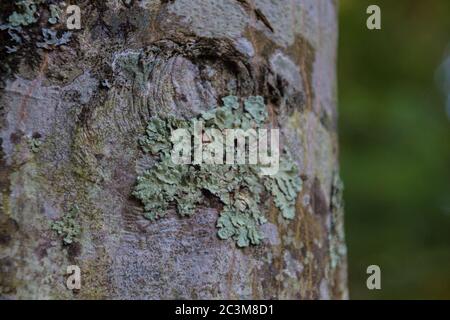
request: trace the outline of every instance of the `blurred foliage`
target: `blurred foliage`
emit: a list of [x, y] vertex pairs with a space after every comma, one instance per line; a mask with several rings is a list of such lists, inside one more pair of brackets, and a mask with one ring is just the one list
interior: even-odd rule
[[[350, 298], [355, 299], [450, 299], [450, 120], [445, 110], [445, 99], [436, 82], [436, 70], [444, 60], [450, 44], [450, 0], [386, 0], [382, 1], [360, 0], [340, 0], [339, 81], [340, 138], [341, 148], [340, 155], [343, 178], [345, 183], [346, 219], [346, 232], [349, 254], [349, 276]], [[382, 30], [369, 31], [366, 27], [366, 7], [371, 4], [379, 4], [382, 14]], [[369, 291], [366, 287], [366, 267], [372, 264], [380, 265], [382, 273], [382, 290]]]

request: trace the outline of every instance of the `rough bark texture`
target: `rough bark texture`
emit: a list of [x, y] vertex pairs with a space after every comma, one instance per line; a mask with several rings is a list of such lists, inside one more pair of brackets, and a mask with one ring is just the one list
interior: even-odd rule
[[[81, 1], [83, 29], [75, 33], [70, 43], [50, 50], [31, 48], [27, 59], [17, 52], [2, 63], [9, 63], [10, 75], [3, 75], [4, 85], [1, 92], [0, 243], [0, 296], [4, 298], [150, 298], [311, 299], [346, 298], [346, 268], [341, 193], [337, 159], [335, 72], [337, 25], [337, 4], [332, 0], [174, 0], [119, 1]], [[289, 149], [300, 170], [303, 188], [297, 199], [296, 216], [293, 221], [282, 219], [274, 205], [267, 210], [268, 223], [263, 226], [265, 239], [262, 245], [239, 249], [232, 240], [219, 240], [215, 226], [221, 205], [213, 199], [191, 218], [180, 218], [172, 213], [153, 224], [142, 217], [142, 204], [130, 195], [138, 174], [150, 163], [137, 143], [151, 115], [166, 113], [188, 119], [218, 103], [228, 93], [243, 97], [254, 95], [263, 96], [269, 108], [272, 125], [280, 127], [282, 144]], [[51, 228], [52, 222], [61, 218], [75, 206], [80, 209], [76, 219], [81, 231], [78, 242], [66, 246]], [[79, 265], [82, 272], [82, 288], [74, 293], [66, 288], [66, 267], [73, 264]], [[134, 52], [140, 52], [143, 59], [130, 67], [120, 68], [117, 59]], [[36, 139], [42, 144], [33, 147]]]

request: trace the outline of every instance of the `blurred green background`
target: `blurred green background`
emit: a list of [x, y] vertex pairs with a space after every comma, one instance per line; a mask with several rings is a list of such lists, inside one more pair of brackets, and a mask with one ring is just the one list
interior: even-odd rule
[[[398, 0], [394, 1], [340, 0], [339, 60], [338, 65], [339, 82], [340, 142], [340, 157], [343, 179], [345, 183], [346, 219], [346, 234], [348, 247], [350, 299], [450, 299], [450, 117], [446, 111], [446, 96], [439, 88], [436, 74], [438, 68], [450, 54], [450, 0]], [[382, 30], [369, 31], [366, 27], [366, 9], [372, 3], [381, 7]], [[380, 265], [382, 274], [381, 290], [368, 290], [366, 286], [366, 267], [372, 264]], [[450, 59], [447, 72], [450, 76]]]

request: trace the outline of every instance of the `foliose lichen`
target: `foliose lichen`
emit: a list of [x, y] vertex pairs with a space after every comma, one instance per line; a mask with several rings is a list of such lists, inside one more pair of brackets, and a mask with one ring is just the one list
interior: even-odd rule
[[51, 229], [57, 233], [58, 235], [62, 237], [63, 244], [68, 245], [78, 241], [78, 237], [81, 232], [81, 227], [78, 221], [78, 216], [79, 210], [77, 206], [75, 205], [67, 212], [63, 216], [61, 220], [52, 222]]
[[[217, 221], [218, 235], [221, 239], [234, 239], [238, 247], [245, 247], [251, 244], [256, 245], [261, 243], [262, 238], [259, 226], [267, 221], [261, 208], [261, 200], [265, 191], [270, 193], [284, 218], [292, 220], [295, 216], [295, 205], [297, 194], [301, 190], [302, 184], [296, 164], [291, 160], [289, 153], [285, 151], [281, 156], [278, 173], [271, 176], [261, 174], [259, 164], [176, 164], [172, 161], [171, 152], [175, 141], [171, 140], [173, 131], [182, 128], [192, 133], [194, 129], [191, 121], [169, 117], [163, 118], [154, 117], [149, 121], [145, 135], [138, 140], [144, 152], [158, 156], [159, 161], [137, 178], [137, 184], [132, 194], [144, 204], [144, 216], [152, 221], [164, 216], [169, 208], [174, 204], [179, 215], [184, 216], [192, 216], [197, 206], [205, 202], [207, 193], [217, 197], [224, 206]], [[262, 97], [258, 96], [246, 98], [242, 107], [237, 96], [228, 96], [223, 99], [223, 105], [201, 114], [195, 119], [204, 121], [206, 127], [221, 130], [239, 128], [244, 130], [262, 128], [268, 119], [268, 113]]]
[[126, 78], [122, 80], [126, 82], [128, 81], [125, 79], [133, 79], [133, 88], [139, 92], [144, 90], [146, 85], [146, 79], [148, 79], [150, 73], [153, 67], [150, 57], [146, 57], [142, 52], [132, 50], [128, 50], [120, 53], [115, 57], [113, 64], [113, 69], [119, 68], [124, 74]]
[[333, 175], [333, 180], [331, 196], [331, 202], [330, 204], [332, 216], [331, 217], [331, 228], [329, 234], [330, 251], [331, 261], [331, 266], [333, 270], [338, 264], [346, 255], [347, 249], [346, 250], [344, 228], [343, 224], [344, 218], [344, 204], [345, 206], [343, 195], [344, 186], [343, 182], [340, 177], [340, 176], [337, 170]]
[[33, 153], [37, 153], [42, 144], [42, 141], [37, 138], [33, 137], [29, 139], [29, 145], [30, 149]]
[[60, 20], [62, 12], [61, 8], [58, 5], [52, 4], [49, 5], [50, 15], [48, 22], [51, 24], [56, 24]]
[[[7, 31], [9, 38], [9, 43], [5, 44], [5, 51], [10, 54], [17, 52], [25, 46], [40, 47], [38, 48], [52, 49], [58, 46], [68, 43], [71, 39], [72, 33], [60, 30], [60, 32], [57, 25], [61, 18], [62, 14], [62, 8], [66, 4], [63, 2], [47, 4], [46, 6], [44, 1], [40, 0], [20, 0], [15, 2], [15, 7], [17, 10], [9, 14], [6, 19], [6, 23], [0, 22], [0, 31]], [[42, 14], [45, 9], [49, 12], [48, 22], [53, 29], [41, 27], [45, 22], [41, 17], [46, 15]], [[57, 36], [58, 30], [61, 35], [60, 37]], [[37, 38], [42, 41], [36, 41]], [[36, 34], [37, 30], [40, 34]]]
[[70, 40], [72, 35], [72, 33], [68, 31], [62, 33], [61, 37], [57, 37], [57, 32], [58, 31], [50, 29], [44, 28], [42, 29], [43, 41], [41, 42], [37, 42], [36, 45], [38, 47], [47, 49], [51, 49], [52, 47], [59, 46], [66, 44], [71, 41]]
[[9, 16], [8, 20], [9, 24], [13, 27], [23, 26], [27, 26], [33, 23], [37, 22], [36, 11], [37, 13], [37, 5], [31, 0], [24, 0], [16, 2], [16, 6], [22, 11], [20, 12], [14, 12]]

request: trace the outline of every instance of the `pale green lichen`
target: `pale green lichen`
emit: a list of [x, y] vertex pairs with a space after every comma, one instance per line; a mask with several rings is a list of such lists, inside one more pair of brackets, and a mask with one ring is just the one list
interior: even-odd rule
[[[297, 195], [301, 188], [301, 180], [296, 166], [286, 151], [282, 156], [278, 173], [272, 176], [264, 176], [260, 174], [260, 166], [251, 164], [205, 164], [197, 165], [173, 164], [170, 154], [175, 141], [171, 141], [171, 132], [182, 127], [192, 133], [194, 129], [191, 121], [169, 118], [153, 118], [148, 124], [145, 136], [141, 137], [139, 142], [145, 152], [159, 156], [159, 161], [137, 178], [137, 184], [133, 193], [144, 205], [145, 217], [152, 221], [165, 215], [172, 204], [176, 206], [177, 212], [182, 216], [191, 216], [195, 211], [196, 207], [204, 202], [208, 193], [217, 197], [225, 205], [217, 222], [218, 236], [222, 239], [234, 239], [239, 247], [259, 244], [262, 239], [259, 226], [267, 221], [260, 206], [264, 191], [269, 191], [284, 218], [292, 220], [295, 216], [295, 204]], [[268, 116], [267, 110], [262, 97], [250, 97], [245, 99], [243, 108], [236, 96], [229, 96], [223, 99], [224, 105], [203, 113], [195, 119], [204, 121], [206, 127], [221, 130], [237, 128], [245, 130], [263, 128]]]
[[132, 50], [128, 50], [121, 53], [116, 56], [113, 63], [113, 70], [117, 67], [124, 73], [126, 79], [133, 79], [134, 86], [135, 90], [141, 91], [145, 89], [146, 81], [150, 74], [151, 70], [153, 66], [149, 59], [141, 52]]
[[27, 26], [34, 23], [38, 20], [36, 16], [37, 7], [34, 1], [28, 0], [23, 0], [16, 3], [16, 5], [21, 9], [21, 13], [14, 12], [9, 16], [8, 20], [9, 24], [13, 27], [23, 26]]
[[165, 155], [168, 155], [172, 147], [172, 144], [170, 140], [172, 131], [178, 128], [187, 128], [187, 124], [182, 120], [178, 120], [170, 117], [164, 120], [156, 118], [151, 119], [146, 129], [146, 135], [139, 139], [140, 144], [144, 151], [152, 154], [156, 154], [161, 153]]
[[[51, 50], [57, 47], [70, 42], [72, 37], [72, 32], [54, 30], [49, 28], [41, 27], [43, 25], [39, 18], [42, 14], [45, 7], [47, 7], [49, 12], [48, 23], [55, 26], [61, 20], [62, 12], [61, 6], [65, 5], [63, 1], [58, 4], [50, 4], [44, 7], [44, 1], [40, 0], [20, 0], [15, 3], [16, 11], [12, 12], [7, 19], [7, 23], [0, 25], [0, 31], [7, 30], [9, 37], [9, 43], [5, 44], [5, 51], [9, 54], [17, 52], [25, 48], [30, 48], [30, 46]], [[41, 35], [37, 35], [34, 25], [38, 25]], [[35, 41], [39, 39], [41, 41]]]
[[340, 177], [339, 173], [336, 171], [333, 176], [333, 180], [331, 196], [331, 201], [330, 205], [331, 209], [331, 224], [329, 234], [331, 265], [332, 269], [336, 268], [339, 263], [346, 255], [347, 249], [346, 249], [343, 223], [344, 219], [344, 200], [343, 196], [344, 186], [343, 182]]
[[50, 15], [48, 22], [51, 24], [56, 24], [60, 20], [62, 12], [61, 8], [58, 5], [52, 4], [49, 5]]
[[43, 42], [38, 42], [37, 41], [36, 46], [42, 48], [50, 49], [57, 46], [60, 46], [69, 42], [70, 42], [72, 34], [71, 32], [63, 32], [61, 36], [62, 37], [58, 37], [57, 32], [56, 30], [46, 29], [48, 28], [43, 28], [42, 31], [43, 38]]
[[58, 221], [54, 221], [51, 225], [51, 229], [57, 233], [58, 235], [62, 237], [63, 244], [69, 245], [77, 241], [79, 236], [81, 232], [81, 227], [78, 221], [78, 216], [79, 210], [77, 206], [73, 206], [70, 210], [63, 215], [62, 219]]
[[35, 137], [29, 139], [29, 146], [31, 150], [33, 153], [37, 153], [42, 144], [42, 141], [37, 138], [33, 138]]
[[270, 190], [274, 198], [274, 203], [280, 210], [284, 218], [289, 219], [293, 219], [295, 216], [295, 202], [299, 189], [300, 179], [298, 176], [297, 166], [292, 162], [288, 161], [281, 161], [279, 171], [269, 179], [266, 179], [264, 182], [267, 190]]

